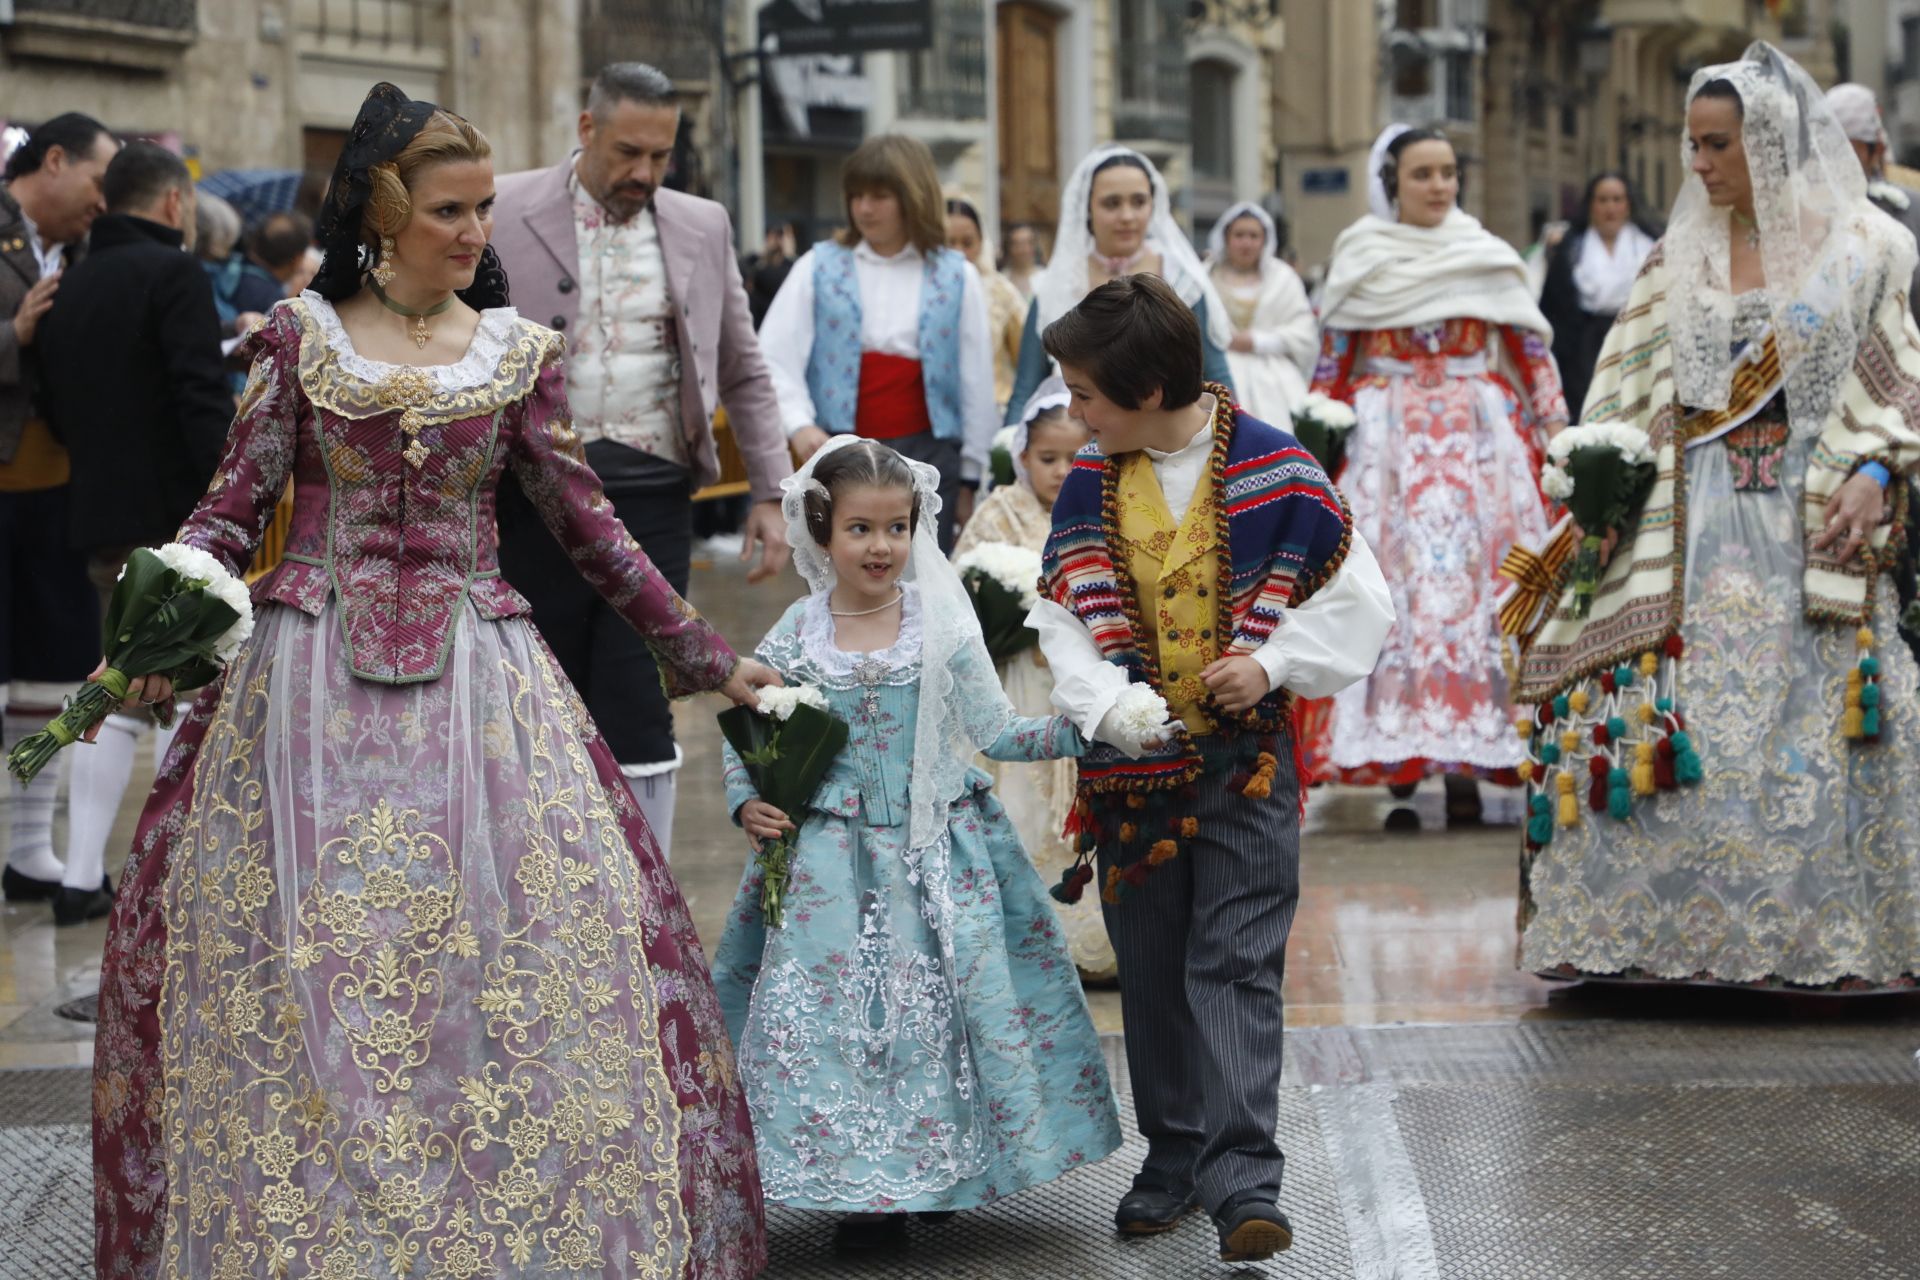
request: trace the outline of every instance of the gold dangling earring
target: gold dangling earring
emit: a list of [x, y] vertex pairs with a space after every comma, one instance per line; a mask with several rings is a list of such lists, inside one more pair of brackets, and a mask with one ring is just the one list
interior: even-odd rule
[[379, 256], [370, 274], [374, 282], [382, 289], [390, 285], [396, 273], [392, 260], [395, 246], [392, 237], [381, 236]]

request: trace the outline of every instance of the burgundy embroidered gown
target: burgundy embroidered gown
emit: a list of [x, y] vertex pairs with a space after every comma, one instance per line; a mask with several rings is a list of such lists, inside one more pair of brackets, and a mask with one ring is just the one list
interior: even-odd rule
[[103, 965], [94, 1089], [98, 1273], [113, 1277], [581, 1275], [746, 1278], [765, 1265], [762, 1207], [753, 1143], [726, 1030], [686, 906], [585, 707], [526, 618], [527, 604], [497, 576], [494, 485], [509, 465], [584, 575], [650, 640], [672, 694], [716, 688], [732, 673], [734, 653], [660, 578], [607, 506], [568, 423], [558, 336], [503, 309], [486, 312], [462, 362], [426, 369], [369, 362], [355, 354], [330, 305], [313, 294], [278, 306], [250, 344], [255, 364], [220, 472], [179, 537], [242, 570], [289, 477], [297, 489], [286, 561], [253, 588], [259, 625], [221, 684], [200, 693], [147, 805], [111, 923]]

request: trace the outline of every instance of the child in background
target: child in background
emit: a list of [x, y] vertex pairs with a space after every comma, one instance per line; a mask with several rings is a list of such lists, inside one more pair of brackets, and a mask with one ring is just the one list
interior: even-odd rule
[[[1077, 454], [1090, 440], [1086, 427], [1066, 416], [1069, 395], [1063, 382], [1056, 375], [1044, 381], [1027, 403], [1010, 444], [1016, 483], [994, 487], [978, 506], [956, 545], [956, 561], [983, 544], [1004, 543], [1042, 553], [1051, 527], [1051, 508]], [[1075, 762], [1069, 758], [1031, 767], [1003, 768], [989, 762], [987, 770], [995, 776], [994, 794], [1003, 805], [1043, 882], [1055, 883], [1077, 857], [1063, 831], [1074, 800]], [[1084, 983], [1111, 984], [1118, 970], [1096, 897], [1089, 895], [1076, 904], [1056, 906], [1069, 951]], [[1017, 714], [1033, 716], [1051, 715], [1052, 674], [1037, 646], [998, 664], [1001, 683]]]
[[716, 987], [736, 1044], [768, 1201], [845, 1215], [835, 1239], [842, 1249], [895, 1249], [906, 1243], [906, 1213], [937, 1220], [1101, 1159], [1120, 1145], [1115, 1104], [1098, 1041], [1046, 893], [983, 772], [971, 764], [977, 751], [1002, 761], [1046, 761], [1080, 754], [1084, 741], [1065, 717], [1020, 718], [1000, 690], [967, 592], [937, 546], [938, 473], [873, 440], [833, 438], [787, 483], [783, 504], [796, 566], [813, 589], [773, 627], [758, 651], [791, 684], [819, 689], [851, 735], [805, 813], [784, 814], [756, 796], [736, 754], [726, 750], [728, 806], [755, 843], [796, 829], [782, 928], [765, 927], [759, 870], [750, 864], [714, 961]]

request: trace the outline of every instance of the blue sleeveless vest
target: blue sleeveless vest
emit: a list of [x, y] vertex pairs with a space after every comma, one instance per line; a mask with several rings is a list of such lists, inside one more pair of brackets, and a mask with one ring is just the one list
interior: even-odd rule
[[[814, 337], [806, 378], [819, 426], [835, 434], [851, 433], [855, 427], [862, 345], [861, 306], [853, 250], [834, 242], [823, 242], [813, 247]], [[961, 390], [960, 323], [967, 262], [957, 253], [941, 247], [927, 258], [921, 293], [918, 344], [930, 420], [937, 439], [960, 439], [963, 435]]]

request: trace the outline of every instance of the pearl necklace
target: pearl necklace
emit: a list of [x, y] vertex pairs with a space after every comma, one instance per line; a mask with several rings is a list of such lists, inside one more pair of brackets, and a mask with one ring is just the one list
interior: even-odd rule
[[867, 616], [888, 609], [901, 602], [904, 597], [904, 591], [898, 591], [895, 599], [866, 610], [854, 611], [840, 611], [829, 608], [830, 616], [838, 618]]

